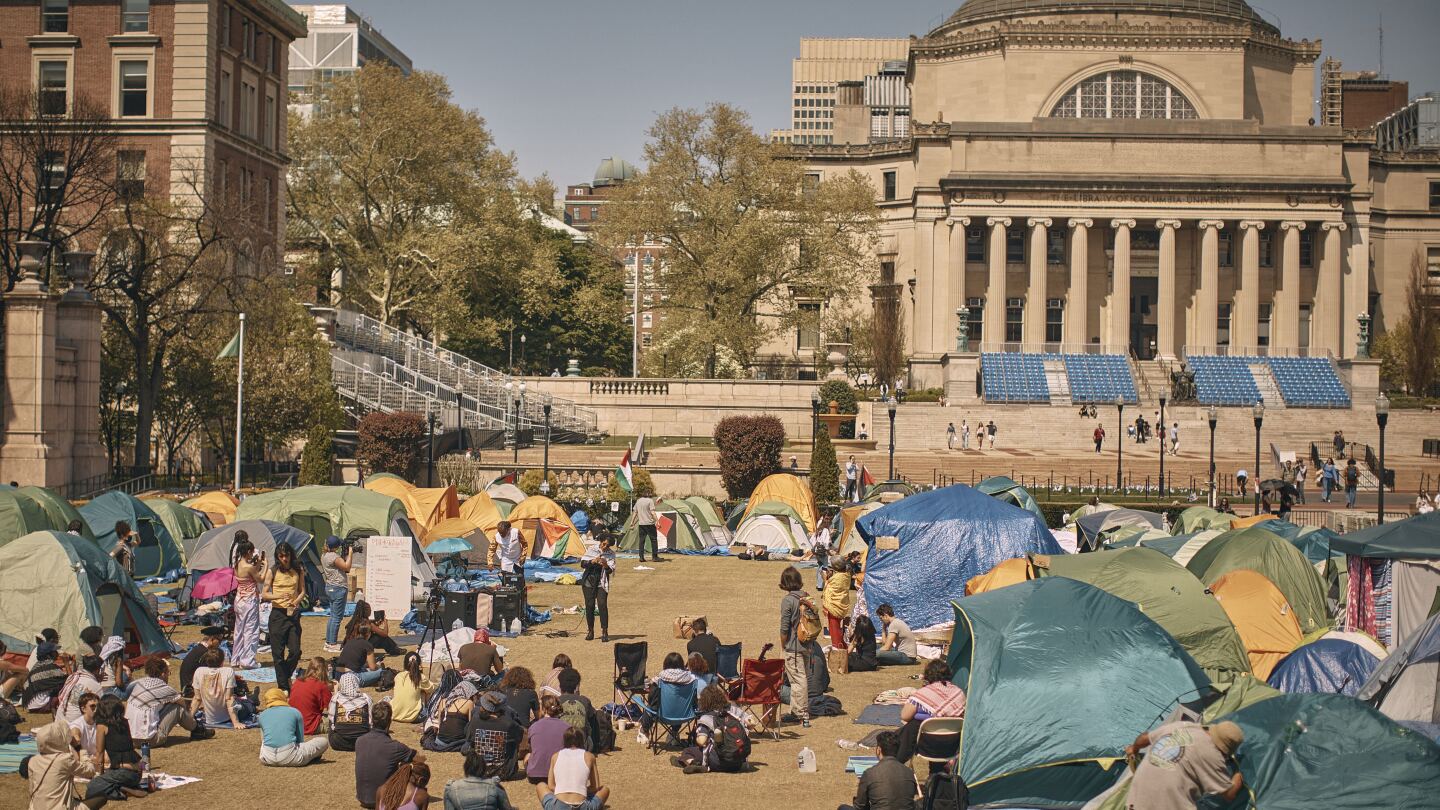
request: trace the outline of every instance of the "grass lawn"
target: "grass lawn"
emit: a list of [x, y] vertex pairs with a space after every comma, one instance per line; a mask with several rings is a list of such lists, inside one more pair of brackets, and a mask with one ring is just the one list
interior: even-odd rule
[[[851, 722], [880, 690], [919, 683], [911, 679], [918, 666], [832, 676], [833, 694], [841, 700], [849, 716], [817, 719], [809, 731], [789, 726], [778, 742], [757, 735], [751, 761], [757, 769], [752, 773], [685, 775], [668, 763], [669, 752], [656, 756], [635, 742], [634, 732], [620, 732], [618, 751], [599, 758], [600, 780], [612, 789], [610, 807], [655, 809], [711, 806], [716, 798], [743, 799], [749, 808], [831, 808], [852, 799], [857, 778], [843, 771], [848, 752], [835, 746], [838, 738], [857, 739], [872, 729]], [[730, 558], [671, 557], [648, 571], [634, 571], [637, 560], [621, 558], [610, 600], [612, 639], [649, 641], [648, 674], [655, 675], [666, 652], [684, 647], [671, 633], [672, 619], [679, 615], [705, 615], [721, 642], [743, 641], [746, 656], [753, 657], [778, 635], [779, 576], [784, 566], [773, 562], [752, 563]], [[152, 753], [156, 769], [203, 779], [198, 783], [152, 795], [139, 806], [152, 809], [210, 807], [269, 808], [306, 805], [354, 808], [354, 754], [328, 751], [322, 762], [300, 769], [269, 768], [259, 765], [260, 730], [218, 731], [214, 740], [192, 743], [177, 728], [179, 743]], [[611, 700], [612, 659], [609, 645], [584, 641], [583, 615], [560, 615], [521, 638], [499, 641], [510, 649], [506, 664], [525, 666], [543, 678], [555, 653], [567, 652], [584, 678], [581, 689], [598, 707]], [[541, 608], [581, 604], [579, 587], [539, 584], [531, 588], [531, 604]], [[428, 754], [436, 808], [446, 781], [461, 777], [461, 754]], [[0, 808], [26, 807], [26, 786], [17, 775], [0, 776]], [[324, 618], [306, 618], [303, 627], [304, 657], [322, 654]], [[521, 781], [505, 784], [516, 808], [540, 807], [532, 786]], [[819, 773], [799, 774], [795, 755], [806, 744], [818, 753]], [[396, 725], [396, 738], [418, 749], [418, 726]], [[194, 628], [182, 628], [175, 636], [184, 646], [199, 638]], [[802, 572], [813, 586], [813, 568]]]

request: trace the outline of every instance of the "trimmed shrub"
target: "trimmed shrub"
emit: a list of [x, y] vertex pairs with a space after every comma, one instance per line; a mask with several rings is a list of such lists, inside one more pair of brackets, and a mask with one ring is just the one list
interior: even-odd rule
[[548, 474], [549, 493], [542, 493], [540, 489], [542, 470], [538, 469], [530, 469], [520, 476], [517, 483], [517, 487], [528, 496], [532, 496], [544, 494], [553, 499], [558, 495], [558, 476], [553, 472]]
[[772, 415], [728, 416], [716, 425], [713, 435], [716, 444], [723, 485], [732, 499], [748, 498], [758, 484], [768, 475], [780, 469], [780, 455], [786, 439], [784, 427], [780, 420]]
[[[839, 413], [846, 414], [858, 414], [859, 410], [857, 391], [844, 380], [832, 380], [824, 383], [819, 387], [820, 405], [820, 413], [829, 413], [829, 403], [833, 401], [837, 403]], [[846, 423], [842, 423], [840, 429], [840, 439], [855, 439], [856, 424], [853, 420]]]
[[832, 505], [839, 503], [842, 495], [839, 481], [840, 471], [833, 445], [826, 431], [822, 430], [816, 435], [810, 460], [810, 487], [817, 504]]
[[333, 443], [333, 431], [327, 424], [317, 423], [311, 426], [307, 434], [307, 440], [301, 456], [301, 464], [298, 481], [299, 485], [329, 485], [333, 483], [333, 470], [335, 458]]
[[357, 456], [365, 474], [391, 473], [411, 481], [421, 459], [426, 436], [425, 419], [418, 413], [400, 412], [396, 413], [370, 413], [361, 419], [357, 429], [358, 435]]

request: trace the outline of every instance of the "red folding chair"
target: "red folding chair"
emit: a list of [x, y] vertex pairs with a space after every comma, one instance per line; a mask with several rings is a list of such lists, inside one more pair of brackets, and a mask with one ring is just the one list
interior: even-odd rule
[[773, 739], [778, 740], [781, 717], [780, 689], [783, 682], [785, 659], [763, 659], [763, 651], [761, 659], [743, 659], [741, 677], [742, 688], [740, 697], [736, 701], [758, 723], [761, 730], [770, 729]]

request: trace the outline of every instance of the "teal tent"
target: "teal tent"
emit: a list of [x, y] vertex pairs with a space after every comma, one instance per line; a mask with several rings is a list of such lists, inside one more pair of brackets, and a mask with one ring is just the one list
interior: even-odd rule
[[1420, 733], [1402, 726], [1353, 698], [1331, 694], [1285, 694], [1261, 701], [1221, 718], [1238, 724], [1246, 736], [1235, 757], [1257, 810], [1371, 810], [1375, 808], [1435, 808], [1440, 794], [1440, 747]]
[[1271, 532], [1291, 543], [1313, 564], [1325, 563], [1332, 555], [1330, 547], [1333, 540], [1337, 539], [1341, 536], [1328, 528], [1305, 526], [1300, 526], [1290, 522], [1277, 519], [1273, 519], [1254, 524], [1254, 527], [1261, 528]]
[[17, 489], [6, 487], [0, 490], [0, 546], [33, 532], [53, 529], [52, 523], [46, 512], [30, 498], [26, 497]]
[[79, 520], [81, 524], [80, 532], [83, 537], [94, 539], [89, 527], [77, 509], [67, 500], [54, 491], [43, 487], [27, 486], [19, 488], [18, 493], [34, 502], [47, 516], [50, 530], [66, 532], [72, 521]]
[[183, 575], [184, 557], [179, 540], [173, 537], [157, 513], [137, 498], [115, 490], [100, 496], [79, 508], [79, 512], [89, 526], [101, 549], [109, 552], [117, 543], [115, 528], [117, 521], [125, 521], [140, 538], [139, 546], [134, 551], [133, 575], [137, 580], [158, 576], [175, 570]]
[[156, 513], [173, 538], [179, 542], [182, 554], [188, 558], [187, 549], [201, 536], [212, 529], [209, 518], [202, 512], [185, 506], [177, 501], [161, 498], [142, 499], [142, 501]]
[[1336, 554], [1344, 554], [1368, 558], [1424, 560], [1440, 560], [1440, 510], [1395, 522], [1382, 524], [1348, 533], [1331, 541], [1331, 551]]
[[1045, 517], [1038, 504], [1028, 490], [1014, 480], [1004, 476], [995, 476], [982, 481], [975, 487], [981, 492], [1032, 512], [1044, 521]]
[[1162, 628], [1128, 602], [1085, 583], [1062, 577], [1044, 577], [953, 601], [956, 623], [949, 658], [955, 682], [968, 692], [968, 709], [961, 740], [960, 769], [974, 804], [1022, 807], [1078, 807], [1112, 785], [1124, 773], [1123, 750], [1139, 732], [1152, 727], [1178, 704], [1209, 694], [1210, 681], [1189, 654]]

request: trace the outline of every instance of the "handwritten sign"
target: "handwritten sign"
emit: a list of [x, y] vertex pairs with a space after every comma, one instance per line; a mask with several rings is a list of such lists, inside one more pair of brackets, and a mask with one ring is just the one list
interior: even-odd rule
[[414, 541], [409, 536], [379, 536], [369, 538], [366, 542], [366, 564], [365, 593], [373, 611], [385, 611], [387, 616], [403, 617], [410, 608], [412, 592], [412, 570], [411, 549]]

